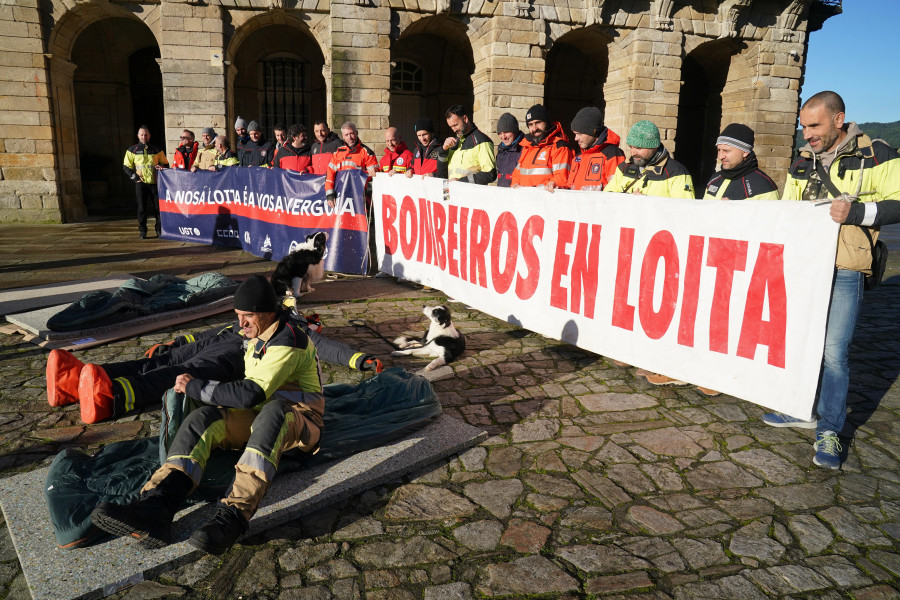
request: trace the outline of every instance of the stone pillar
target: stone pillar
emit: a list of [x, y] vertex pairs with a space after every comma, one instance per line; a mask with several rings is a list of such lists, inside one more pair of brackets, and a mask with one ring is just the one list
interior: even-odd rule
[[180, 144], [179, 137], [183, 129], [191, 129], [199, 141], [203, 127], [214, 127], [218, 133], [230, 133], [231, 128], [226, 124], [224, 45], [222, 9], [215, 3], [204, 4], [186, 0], [163, 0], [161, 4], [161, 27], [160, 66], [163, 80], [167, 155], [171, 162], [175, 148]]
[[344, 122], [349, 120], [355, 122], [362, 142], [371, 147], [378, 153], [383, 148], [384, 130], [389, 126], [390, 70], [390, 10], [387, 4], [372, 6], [363, 0], [338, 0], [331, 3], [331, 31], [330, 62], [327, 56], [324, 64], [331, 65], [331, 122], [336, 129]]
[[0, 107], [0, 222], [27, 222], [62, 221], [64, 217], [60, 199], [54, 143], [52, 117], [48, 86], [48, 67], [43, 45], [37, 0], [18, 0], [13, 3], [0, 3]]
[[517, 118], [523, 131], [527, 131], [524, 121], [525, 114], [532, 105], [543, 101], [544, 93], [545, 65], [543, 50], [546, 43], [544, 20], [534, 20], [517, 3], [505, 2], [506, 15], [470, 23], [471, 36], [475, 67], [472, 79], [474, 96], [473, 119], [481, 130], [494, 136], [494, 128], [499, 117], [505, 112], [510, 112]]
[[82, 219], [87, 213], [83, 197], [82, 183], [80, 173], [79, 154], [75, 108], [74, 75], [77, 67], [74, 63], [55, 56], [50, 59], [50, 66], [55, 134], [55, 148], [58, 159], [58, 177], [61, 194], [61, 208], [64, 223]]
[[681, 32], [641, 28], [632, 31], [621, 40], [610, 45], [609, 71], [604, 88], [606, 111], [605, 124], [625, 139], [630, 128], [636, 122], [643, 119], [651, 120], [658, 126], [664, 144], [670, 151], [674, 151], [674, 141], [677, 123], [678, 107], [681, 84], [681, 71], [683, 36]]

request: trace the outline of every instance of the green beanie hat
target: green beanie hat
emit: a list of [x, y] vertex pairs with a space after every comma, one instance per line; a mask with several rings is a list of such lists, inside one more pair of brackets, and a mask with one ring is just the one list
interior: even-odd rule
[[637, 148], [658, 148], [661, 142], [659, 130], [655, 124], [648, 120], [641, 120], [633, 125], [628, 134], [626, 141], [627, 145]]

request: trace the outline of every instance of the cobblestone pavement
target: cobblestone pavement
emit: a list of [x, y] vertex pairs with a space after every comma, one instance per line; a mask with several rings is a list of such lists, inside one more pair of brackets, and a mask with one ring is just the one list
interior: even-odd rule
[[[434, 383], [447, 413], [490, 432], [488, 441], [458, 456], [237, 545], [222, 557], [207, 556], [118, 594], [116, 598], [268, 598], [286, 600], [370, 599], [377, 600], [497, 598], [760, 599], [766, 598], [883, 599], [900, 597], [900, 436], [898, 430], [900, 351], [900, 250], [894, 249], [887, 285], [867, 294], [852, 353], [851, 419], [854, 429], [841, 472], [818, 469], [811, 463], [813, 431], [773, 428], [760, 423], [761, 407], [727, 396], [706, 398], [693, 387], [655, 388], [627, 368], [454, 303], [457, 326], [467, 334], [468, 352], [452, 366], [453, 376]], [[0, 226], [0, 288], [120, 272], [188, 274], [214, 270], [236, 275], [270, 270], [273, 265], [241, 252], [157, 240], [137, 241], [131, 221], [67, 226]], [[45, 400], [45, 351], [8, 335], [0, 335], [0, 472], [4, 476], [44, 466], [65, 445], [91, 451], [112, 440], [155, 433], [159, 416], [151, 410], [132, 419], [89, 427], [79, 424], [77, 407], [50, 410]], [[409, 286], [397, 285], [398, 297], [346, 301], [306, 307], [321, 314], [328, 335], [385, 357], [390, 349], [370, 332], [350, 326], [351, 319], [365, 318], [387, 336], [421, 329], [420, 300], [403, 297]], [[29, 597], [6, 527], [0, 530], [0, 599]], [[83, 355], [94, 363], [138, 357], [150, 344], [171, 338], [174, 329], [84, 351]], [[357, 381], [361, 374], [334, 367], [326, 370], [327, 381]], [[224, 315], [177, 328], [196, 330], [231, 319]], [[388, 358], [386, 362], [411, 368], [423, 366], [422, 360]], [[440, 301], [440, 292], [424, 290]]]

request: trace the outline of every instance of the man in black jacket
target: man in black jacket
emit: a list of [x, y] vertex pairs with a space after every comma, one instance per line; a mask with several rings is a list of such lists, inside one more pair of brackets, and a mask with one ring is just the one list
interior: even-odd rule
[[496, 153], [497, 171], [497, 186], [502, 187], [510, 187], [512, 174], [518, 164], [522, 150], [521, 142], [524, 138], [524, 134], [520, 129], [517, 119], [511, 113], [507, 112], [500, 116], [497, 122], [497, 132], [501, 142], [497, 147]]
[[240, 166], [247, 167], [270, 167], [274, 156], [274, 144], [266, 140], [262, 133], [261, 129], [256, 121], [251, 121], [248, 127], [248, 132], [251, 140], [244, 144], [243, 148], [239, 156]]

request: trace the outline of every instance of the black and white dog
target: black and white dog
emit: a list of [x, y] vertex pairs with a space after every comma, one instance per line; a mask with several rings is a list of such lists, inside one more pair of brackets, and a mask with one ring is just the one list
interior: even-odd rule
[[307, 236], [304, 242], [298, 243], [292, 243], [291, 251], [278, 264], [271, 278], [271, 282], [275, 290], [277, 296], [292, 295], [298, 297], [301, 293], [315, 291], [311, 284], [324, 279], [324, 267], [322, 260], [326, 253], [326, 245], [328, 237], [327, 232], [317, 232]]
[[446, 364], [454, 360], [465, 351], [465, 340], [462, 334], [452, 324], [450, 311], [445, 305], [434, 307], [423, 306], [423, 312], [431, 321], [429, 328], [421, 338], [397, 337], [393, 343], [400, 349], [392, 352], [392, 356], [404, 356], [408, 355], [428, 357], [436, 357], [422, 370], [430, 371]]

